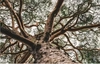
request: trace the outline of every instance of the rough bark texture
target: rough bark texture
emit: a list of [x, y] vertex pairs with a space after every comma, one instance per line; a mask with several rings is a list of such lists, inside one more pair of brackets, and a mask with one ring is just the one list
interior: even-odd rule
[[39, 60], [38, 58], [36, 62], [39, 63], [68, 63], [73, 64], [75, 62], [73, 62], [69, 59], [67, 54], [63, 54], [65, 53], [63, 51], [59, 50], [55, 47], [53, 47], [49, 44], [45, 44], [45, 42], [42, 46], [42, 48], [38, 51], [39, 55], [37, 55], [39, 59], [40, 55], [41, 57]]

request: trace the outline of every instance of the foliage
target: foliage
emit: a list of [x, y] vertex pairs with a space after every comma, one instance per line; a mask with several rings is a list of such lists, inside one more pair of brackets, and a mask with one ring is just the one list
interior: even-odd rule
[[[2, 0], [2, 2], [0, 2], [0, 30], [1, 28], [0, 35], [0, 58], [3, 59], [7, 59], [9, 63], [10, 62], [21, 63], [28, 62], [32, 63], [37, 57], [35, 59], [34, 54], [35, 54], [38, 55], [37, 49], [41, 50], [42, 47], [40, 45], [44, 45], [39, 43], [43, 42], [41, 43], [45, 42], [49, 43], [51, 47], [54, 47], [59, 50], [62, 51], [70, 57], [73, 61], [82, 63], [99, 63], [100, 55], [99, 57], [100, 51], [100, 27], [100, 11], [99, 13], [100, 7], [100, 1], [98, 0], [64, 0], [63, 4], [61, 3], [63, 0], [60, 3], [60, 0], [55, 1], [53, 0], [11, 0], [6, 0], [4, 1]], [[21, 38], [24, 40], [19, 39], [17, 38]], [[38, 43], [39, 45], [39, 49], [38, 48]], [[36, 49], [35, 52], [33, 49]], [[8, 33], [6, 32], [4, 31], [8, 31]], [[33, 52], [35, 53], [33, 54], [32, 54]], [[23, 58], [26, 57], [26, 59]], [[58, 8], [57, 6], [58, 3]], [[14, 34], [14, 38], [13, 36]], [[32, 48], [32, 52], [31, 50]]]

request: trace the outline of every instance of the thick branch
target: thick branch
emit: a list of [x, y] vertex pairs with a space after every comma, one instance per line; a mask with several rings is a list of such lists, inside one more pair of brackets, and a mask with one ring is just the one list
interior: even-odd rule
[[54, 18], [58, 13], [61, 6], [64, 0], [58, 0], [58, 1], [54, 9], [50, 14], [46, 22], [45, 30], [44, 34], [44, 38], [43, 38], [45, 42], [46, 40], [46, 43], [49, 39], [50, 34], [52, 30], [53, 22]]
[[19, 35], [18, 35], [12, 31], [8, 30], [9, 29], [3, 28], [0, 24], [0, 32], [8, 36], [10, 36], [10, 37], [22, 42], [23, 43], [27, 45], [31, 50], [34, 49], [36, 45], [31, 41]]

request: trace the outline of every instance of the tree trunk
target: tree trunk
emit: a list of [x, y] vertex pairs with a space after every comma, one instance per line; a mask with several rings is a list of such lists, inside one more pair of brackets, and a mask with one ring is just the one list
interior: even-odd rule
[[68, 63], [73, 64], [75, 62], [73, 62], [69, 59], [67, 53], [66, 55], [63, 51], [56, 49], [58, 48], [54, 47], [47, 43], [42, 43], [42, 45], [40, 49], [35, 56], [35, 63]]

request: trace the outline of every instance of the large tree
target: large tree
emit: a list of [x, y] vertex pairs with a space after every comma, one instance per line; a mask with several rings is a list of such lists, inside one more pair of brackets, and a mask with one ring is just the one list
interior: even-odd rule
[[5, 59], [8, 61], [6, 62], [23, 63], [57, 63], [61, 62], [68, 63], [68, 62], [74, 64], [72, 63], [79, 62], [77, 63], [88, 62], [100, 62], [100, 55], [99, 57], [100, 51], [100, 39], [99, 41], [100, 35], [100, 20], [99, 22], [100, 16], [100, 1], [98, 0], [0, 0], [0, 56], [1, 58], [0, 59]]

